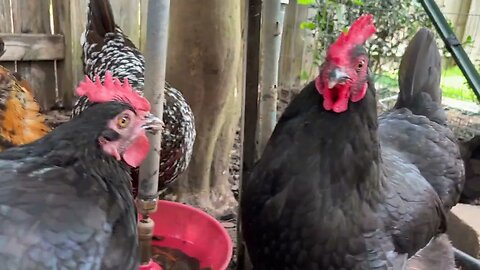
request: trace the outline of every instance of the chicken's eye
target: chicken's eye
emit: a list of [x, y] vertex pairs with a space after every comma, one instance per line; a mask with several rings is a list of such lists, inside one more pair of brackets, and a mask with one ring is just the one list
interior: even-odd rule
[[118, 118], [117, 123], [118, 128], [122, 129], [127, 127], [130, 121], [130, 117], [127, 115], [123, 115], [122, 117]]
[[362, 59], [358, 64], [356, 69], [358, 73], [360, 70], [361, 70], [365, 63], [364, 59], [363, 61]]

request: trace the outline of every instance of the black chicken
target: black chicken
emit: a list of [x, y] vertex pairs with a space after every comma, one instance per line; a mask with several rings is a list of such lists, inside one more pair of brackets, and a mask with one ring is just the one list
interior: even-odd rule
[[[97, 73], [102, 81], [107, 70], [112, 72], [113, 76], [122, 80], [126, 78], [136, 90], [142, 91], [144, 87], [144, 73], [145, 61], [142, 54], [115, 23], [112, 9], [108, 0], [90, 0], [86, 29], [82, 36], [81, 41], [83, 49], [82, 59], [84, 66], [84, 71], [93, 81]], [[173, 182], [187, 167], [191, 158], [196, 133], [193, 113], [180, 91], [165, 83], [165, 98], [163, 116], [165, 127], [162, 133], [162, 139], [159, 178], [159, 190], [164, 189], [168, 183]], [[73, 109], [73, 115], [77, 115], [90, 104], [85, 97], [80, 97]], [[134, 170], [133, 174], [134, 182], [138, 181], [138, 170]]]
[[465, 184], [461, 195], [460, 202], [464, 203], [480, 205], [480, 139], [480, 135], [477, 135], [467, 141], [460, 139], [459, 142], [462, 158], [464, 162], [465, 166]]
[[[54, 269], [114, 269], [137, 270], [139, 260], [135, 208], [131, 191], [131, 179], [128, 173], [130, 166], [137, 166], [146, 157], [149, 147], [144, 130], [157, 130], [159, 122], [149, 113], [149, 102], [141, 98], [131, 89], [123, 88], [119, 96], [120, 82], [111, 83], [107, 82], [104, 87], [87, 82], [81, 84], [78, 90], [91, 99], [100, 103], [90, 107], [79, 116], [58, 127], [44, 137], [32, 143], [9, 149], [0, 153], [0, 237], [0, 268], [7, 270]], [[105, 97], [111, 98], [110, 89], [120, 101], [103, 102]], [[99, 97], [96, 93], [102, 93]]]
[[404, 56], [400, 72], [400, 93], [395, 108], [377, 118], [374, 86], [368, 75], [368, 56], [362, 45], [375, 31], [372, 15], [364, 15], [354, 22], [348, 33], [342, 33], [338, 40], [329, 47], [325, 61], [316, 80], [309, 83], [290, 104], [281, 117], [261, 157], [243, 187], [241, 206], [242, 229], [248, 252], [255, 269], [396, 269], [405, 267], [405, 261], [446, 229], [445, 212], [458, 201], [463, 182], [464, 170], [458, 147], [452, 132], [446, 125], [444, 112], [438, 101], [439, 95], [440, 57], [432, 34], [424, 29], [417, 33]]

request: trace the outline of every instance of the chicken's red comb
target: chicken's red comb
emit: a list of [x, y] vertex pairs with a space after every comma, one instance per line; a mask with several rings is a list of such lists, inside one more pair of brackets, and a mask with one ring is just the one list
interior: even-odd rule
[[370, 14], [366, 14], [359, 17], [351, 26], [347, 33], [342, 32], [339, 38], [330, 46], [328, 50], [327, 55], [335, 54], [339, 51], [342, 51], [350, 49], [359, 45], [362, 45], [376, 32], [376, 28], [373, 21], [373, 16]]
[[95, 82], [93, 82], [86, 76], [84, 81], [82, 81], [76, 89], [76, 94], [79, 96], [86, 96], [91, 102], [100, 103], [112, 101], [118, 101], [128, 103], [136, 110], [149, 112], [151, 108], [149, 101], [143, 97], [135, 90], [130, 85], [126, 77], [122, 85], [118, 78], [113, 78], [111, 72], [107, 71], [105, 75], [104, 83], [102, 85], [99, 75], [95, 76]]

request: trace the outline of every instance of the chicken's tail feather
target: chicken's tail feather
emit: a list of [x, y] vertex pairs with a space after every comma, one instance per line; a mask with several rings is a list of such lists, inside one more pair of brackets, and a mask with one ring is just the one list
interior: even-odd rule
[[441, 106], [441, 91], [440, 87], [441, 71], [441, 57], [433, 33], [429, 30], [425, 28], [421, 28], [415, 35], [409, 44], [402, 58], [400, 65], [398, 78], [400, 91], [395, 108], [408, 108], [415, 114], [427, 116], [430, 120], [443, 124], [446, 124], [446, 116]]
[[88, 16], [87, 31], [92, 31], [96, 32], [99, 36], [104, 37], [107, 33], [114, 32], [116, 26], [111, 5], [110, 6], [109, 0], [90, 0], [88, 8]]

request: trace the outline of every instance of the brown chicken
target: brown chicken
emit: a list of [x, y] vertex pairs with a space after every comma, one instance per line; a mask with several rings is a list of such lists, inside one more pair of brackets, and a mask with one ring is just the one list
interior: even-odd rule
[[[34, 97], [30, 85], [23, 79], [19, 73], [12, 72], [0, 65], [0, 152], [8, 148], [25, 144], [37, 140], [51, 131], [45, 121], [45, 117], [40, 111], [40, 107]], [[0, 56], [4, 54], [4, 42], [0, 38]]]

